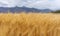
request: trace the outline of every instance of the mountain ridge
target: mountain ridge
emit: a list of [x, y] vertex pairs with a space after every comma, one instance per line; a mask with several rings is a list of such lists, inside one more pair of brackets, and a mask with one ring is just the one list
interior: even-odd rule
[[53, 10], [47, 9], [38, 9], [34, 8], [22, 7], [9, 7], [11, 8], [5, 7], [0, 7], [0, 12], [9, 12], [7, 11], [12, 12], [51, 12]]

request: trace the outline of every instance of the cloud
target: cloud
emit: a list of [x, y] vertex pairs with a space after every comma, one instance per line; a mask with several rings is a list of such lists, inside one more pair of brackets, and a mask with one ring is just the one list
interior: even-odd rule
[[18, 4], [18, 6], [22, 6], [20, 5], [28, 7], [32, 7], [40, 9], [43, 9], [48, 8], [54, 10], [60, 9], [60, 3], [59, 5], [60, 1], [60, 0], [27, 0], [25, 1], [23, 0], [22, 4]]
[[[54, 10], [60, 9], [60, 0], [0, 0], [0, 7], [2, 6], [5, 7], [13, 7], [17, 6], [21, 7], [24, 6], [28, 7], [32, 7], [40, 9], [44, 9], [48, 8]], [[1, 3], [5, 4], [6, 5], [2, 5]]]
[[20, 5], [30, 7], [43, 7], [41, 6], [46, 7], [44, 6], [48, 5], [49, 1], [48, 3], [48, 0], [32, 0], [34, 1], [30, 0], [26, 0], [28, 1], [21, 3], [23, 4], [18, 4]]
[[[0, 6], [5, 7], [12, 7], [16, 6], [16, 5], [18, 1], [16, 0], [0, 0]], [[7, 5], [2, 5], [1, 3], [5, 4]]]

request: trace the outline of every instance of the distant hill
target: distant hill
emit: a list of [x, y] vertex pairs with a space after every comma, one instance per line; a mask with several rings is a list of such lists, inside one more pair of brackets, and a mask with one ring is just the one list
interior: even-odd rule
[[22, 7], [14, 7], [10, 8], [6, 7], [0, 7], [0, 12], [8, 12], [9, 11], [14, 13], [15, 12], [51, 12], [53, 10], [47, 9], [38, 9], [34, 8]]

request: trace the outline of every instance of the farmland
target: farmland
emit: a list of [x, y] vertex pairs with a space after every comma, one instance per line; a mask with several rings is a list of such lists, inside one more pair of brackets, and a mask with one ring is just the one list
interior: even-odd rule
[[0, 36], [60, 36], [60, 14], [46, 13], [14, 13], [16, 14], [12, 13], [0, 13]]

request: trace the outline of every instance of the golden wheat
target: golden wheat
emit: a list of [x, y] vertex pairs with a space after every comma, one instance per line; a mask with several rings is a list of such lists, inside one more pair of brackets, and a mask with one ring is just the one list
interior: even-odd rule
[[8, 13], [7, 14], [5, 13], [6, 14], [1, 13], [0, 16], [0, 36], [60, 36], [60, 14], [56, 14], [48, 13], [27, 13], [29, 14], [25, 13], [16, 14]]

